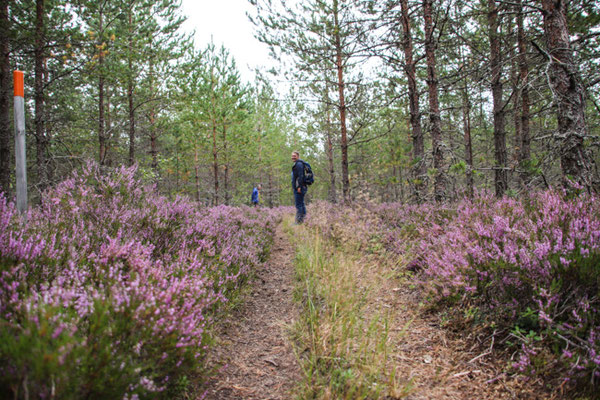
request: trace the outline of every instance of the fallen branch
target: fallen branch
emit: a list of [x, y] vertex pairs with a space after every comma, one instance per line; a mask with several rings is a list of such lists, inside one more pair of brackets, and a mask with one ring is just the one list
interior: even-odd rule
[[466, 371], [452, 375], [456, 378], [461, 377], [467, 375], [479, 373], [481, 373], [481, 370], [474, 370], [472, 371]]
[[483, 357], [492, 353], [495, 339], [494, 333], [495, 334], [495, 330], [492, 336], [492, 342], [489, 349], [485, 352], [477, 356], [469, 361], [468, 363], [472, 363], [477, 360]]

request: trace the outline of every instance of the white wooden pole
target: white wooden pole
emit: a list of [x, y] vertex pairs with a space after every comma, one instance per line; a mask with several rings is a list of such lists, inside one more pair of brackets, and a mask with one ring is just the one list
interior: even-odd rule
[[24, 73], [21, 71], [14, 71], [13, 75], [14, 83], [14, 113], [15, 135], [16, 178], [16, 198], [17, 208], [20, 213], [26, 213], [28, 201], [27, 199], [27, 181], [26, 158], [25, 114], [24, 111]]

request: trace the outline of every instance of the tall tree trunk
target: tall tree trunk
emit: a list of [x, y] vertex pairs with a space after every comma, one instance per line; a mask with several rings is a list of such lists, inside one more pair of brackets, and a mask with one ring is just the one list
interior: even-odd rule
[[555, 137], [560, 145], [561, 165], [564, 185], [568, 185], [568, 180], [571, 179], [590, 190], [592, 185], [592, 174], [590, 162], [584, 148], [584, 138], [586, 134], [584, 90], [578, 71], [573, 59], [573, 53], [570, 43], [567, 21], [567, 2], [563, 0], [542, 0], [544, 25], [544, 34], [550, 59], [550, 83], [557, 109], [558, 131]]
[[9, 13], [9, 0], [0, 0], [0, 192], [8, 195], [10, 187], [10, 149], [11, 127], [10, 109], [11, 99], [11, 81], [10, 60], [9, 56], [10, 52], [9, 29], [10, 24]]
[[[486, 89], [480, 79], [477, 83], [477, 110], [478, 124], [480, 125], [480, 129], [484, 132], [488, 132], [488, 123], [487, 112], [484, 108], [485, 99], [487, 99], [487, 87]], [[490, 174], [483, 174], [483, 186], [486, 187], [490, 186]], [[491, 145], [486, 141], [484, 150], [485, 154], [489, 154], [493, 151]]]
[[263, 139], [262, 132], [262, 125], [260, 120], [257, 129], [258, 137], [257, 135], [258, 147], [257, 167], [255, 170], [255, 175], [251, 178], [254, 180], [254, 184], [262, 184], [263, 166], [263, 160], [262, 156], [263, 144], [262, 137]]
[[331, 130], [331, 121], [329, 115], [329, 109], [327, 113], [326, 142], [326, 151], [328, 162], [330, 182], [329, 192], [328, 195], [329, 201], [335, 204], [337, 202], [336, 183], [335, 173], [334, 166], [334, 156], [332, 139]]
[[157, 93], [156, 92], [156, 86], [154, 68], [154, 56], [151, 56], [149, 63], [149, 73], [152, 101], [150, 105], [149, 116], [149, 127], [150, 145], [151, 163], [151, 167], [154, 171], [158, 178], [158, 157], [157, 140], [156, 117], [156, 101], [155, 101]]
[[99, 41], [98, 45], [102, 47], [99, 48], [98, 69], [99, 74], [98, 85], [98, 109], [99, 113], [98, 122], [99, 158], [99, 165], [105, 165], [106, 153], [105, 121], [104, 87], [105, 83], [104, 70], [104, 51], [102, 39], [103, 35], [103, 7], [100, 7], [99, 12], [99, 35], [98, 33]]
[[525, 33], [523, 23], [523, 17], [522, 0], [518, 0], [517, 20], [518, 34], [517, 32], [519, 63], [519, 84], [521, 96], [520, 102], [521, 108], [521, 113], [520, 117], [521, 123], [521, 141], [519, 159], [519, 164], [522, 171], [521, 176], [522, 183], [526, 185], [529, 179], [529, 175], [527, 171], [530, 166], [530, 116], [529, 111], [530, 107], [529, 92], [527, 50]]
[[[472, 140], [471, 133], [471, 112], [472, 104], [469, 95], [468, 77], [465, 73], [463, 76], [462, 99], [462, 106], [463, 128], [465, 152], [465, 161], [467, 165], [466, 171], [466, 178], [467, 196], [472, 199], [474, 195], [474, 183], [473, 172], [474, 168], [473, 161]], [[462, 46], [458, 48], [462, 64], [466, 67], [467, 63], [464, 57]]]
[[[46, 142], [47, 158], [46, 171], [46, 175], [48, 184], [54, 183], [55, 168], [55, 164], [53, 156], [52, 158], [51, 148], [50, 146], [52, 142], [52, 124], [46, 123], [44, 125]], [[47, 58], [44, 61], [44, 88], [47, 88], [49, 86], [50, 78], [50, 72], [48, 68]]]
[[45, 129], [45, 112], [44, 71], [45, 23], [44, 19], [45, 15], [45, 0], [36, 0], [36, 17], [35, 38], [34, 61], [34, 74], [35, 72], [34, 83], [35, 121], [36, 152], [37, 158], [37, 166], [38, 184], [41, 192], [48, 186], [47, 171], [47, 150], [48, 144]]
[[[511, 94], [512, 102], [512, 117], [515, 133], [514, 135], [513, 148], [510, 155], [510, 166], [518, 165], [521, 151], [522, 139], [521, 112], [520, 113], [521, 92], [518, 59], [518, 55], [515, 51], [518, 46], [518, 42], [516, 47], [511, 44], [510, 59], [511, 60], [510, 75], [512, 95]], [[518, 27], [513, 27], [514, 34], [514, 38], [518, 36]]]
[[212, 150], [213, 156], [214, 189], [213, 200], [213, 204], [214, 206], [218, 205], [218, 192], [219, 188], [218, 169], [218, 160], [217, 137], [216, 105], [215, 90], [215, 78], [213, 69], [211, 66], [211, 103], [212, 109], [211, 114], [212, 134], [213, 146]]
[[438, 84], [436, 68], [436, 59], [435, 52], [437, 45], [433, 34], [432, 5], [432, 0], [424, 0], [423, 4], [425, 28], [425, 45], [427, 64], [427, 81], [429, 97], [429, 112], [431, 129], [432, 147], [434, 166], [436, 170], [434, 189], [435, 200], [439, 202], [445, 199], [445, 195], [444, 156], [443, 151], [441, 123], [438, 94]]
[[225, 205], [229, 205], [230, 201], [229, 184], [229, 161], [227, 151], [227, 130], [226, 125], [227, 124], [223, 123], [223, 143], [224, 165], [224, 179], [223, 183], [224, 185]]
[[132, 166], [135, 162], [135, 118], [134, 97], [133, 54], [133, 5], [131, 3], [128, 16], [129, 20], [128, 63], [128, 79], [127, 94], [128, 104], [129, 126], [129, 166]]
[[[99, 97], [98, 101], [99, 111], [98, 135], [99, 141], [99, 165], [105, 165], [106, 159], [106, 148], [105, 125], [105, 114], [104, 91], [104, 76], [101, 74], [98, 85]], [[102, 65], [102, 59], [98, 62]], [[99, 67], [102, 68], [102, 66]]]
[[344, 67], [342, 55], [342, 48], [340, 35], [338, 0], [333, 0], [334, 27], [336, 59], [336, 63], [338, 82], [339, 104], [341, 131], [341, 140], [340, 145], [341, 149], [342, 173], [342, 186], [344, 201], [347, 204], [350, 200], [350, 189], [348, 165], [348, 142], [347, 137], [346, 114], [345, 94]]
[[422, 202], [426, 188], [424, 183], [426, 178], [426, 169], [424, 157], [424, 139], [421, 124], [421, 119], [419, 101], [419, 94], [416, 81], [416, 64], [413, 59], [413, 49], [408, 4], [408, 0], [401, 0], [401, 4], [403, 32], [403, 36], [402, 45], [405, 58], [405, 71], [407, 76], [410, 113], [410, 122], [412, 130], [413, 160], [414, 165], [413, 176], [415, 184], [415, 198], [417, 202]]
[[[224, 177], [223, 181], [224, 187], [225, 204], [228, 205], [230, 204], [229, 179], [229, 156], [227, 147], [228, 143], [227, 138], [227, 121], [226, 112], [223, 112], [223, 118], [222, 125], [223, 133], [222, 131], [223, 143]], [[222, 99], [224, 105], [225, 103], [225, 91], [222, 92]], [[262, 174], [261, 177], [262, 180]]]
[[154, 106], [151, 106], [151, 109], [149, 113], [150, 133], [150, 152], [152, 160], [151, 163], [151, 167], [155, 173], [158, 173], [158, 157], [157, 140], [156, 125], [155, 127], [156, 121], [156, 112]]
[[128, 82], [127, 92], [128, 104], [129, 128], [129, 153], [128, 162], [129, 166], [134, 165], [135, 161], [135, 111], [134, 107], [133, 84], [131, 76]]
[[501, 79], [502, 70], [501, 59], [501, 45], [499, 33], [498, 9], [495, 0], [488, 0], [488, 21], [489, 25], [490, 55], [491, 85], [493, 100], [494, 130], [494, 137], [495, 159], [496, 163], [495, 170], [495, 193], [497, 197], [502, 197], [508, 188], [508, 181], [506, 168], [507, 164], [505, 121], [505, 113], [503, 101], [503, 85]]
[[462, 105], [464, 137], [465, 153], [465, 160], [467, 164], [466, 173], [467, 194], [469, 198], [473, 198], [474, 194], [473, 164], [472, 140], [471, 135], [471, 122], [470, 115], [471, 105], [468, 93], [467, 77], [465, 75], [462, 97], [463, 105]]
[[[180, 186], [180, 154], [179, 147], [180, 143], [178, 139], [176, 139], [175, 147], [176, 155], [176, 191], [179, 192]], [[199, 187], [199, 182], [197, 184]]]
[[199, 177], [198, 148], [197, 140], [194, 140], [194, 159], [195, 177], [196, 195], [196, 199], [199, 204], [200, 201], [200, 179]]
[[404, 179], [402, 171], [403, 169], [401, 165], [399, 165], [397, 169], [398, 173], [398, 185], [395, 186], [399, 186], [399, 196], [401, 197], [394, 199], [397, 201], [401, 201], [403, 202], [405, 197], [404, 192], [404, 185], [403, 183]]
[[113, 136], [112, 131], [111, 106], [111, 91], [107, 88], [105, 91], [105, 95], [106, 99], [105, 104], [106, 108], [105, 113], [105, 133], [106, 139], [104, 161], [104, 165], [112, 166], [112, 160], [110, 156], [110, 145], [112, 142], [111, 140]]
[[219, 189], [218, 168], [218, 161], [217, 138], [217, 133], [216, 126], [213, 122], [212, 132], [213, 144], [213, 164], [214, 182], [214, 186], [213, 205], [218, 205], [218, 193]]
[[393, 195], [393, 197], [391, 197], [394, 202], [397, 202], [399, 198], [398, 187], [397, 181], [396, 183], [395, 180], [398, 175], [398, 171], [400, 168], [394, 163], [392, 167], [392, 177], [395, 178], [391, 180], [391, 192]]
[[270, 171], [268, 173], [268, 203], [269, 207], [273, 208], [273, 177]]

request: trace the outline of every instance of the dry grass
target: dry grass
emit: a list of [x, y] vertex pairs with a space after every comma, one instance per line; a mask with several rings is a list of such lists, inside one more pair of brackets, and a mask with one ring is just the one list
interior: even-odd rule
[[298, 353], [303, 367], [305, 379], [299, 398], [304, 399], [551, 399], [565, 398], [558, 393], [550, 393], [541, 381], [528, 381], [507, 371], [507, 355], [490, 346], [491, 339], [486, 333], [467, 330], [453, 332], [442, 326], [441, 315], [429, 311], [421, 304], [419, 295], [412, 287], [410, 276], [399, 273], [398, 264], [401, 260], [389, 260], [383, 252], [378, 252], [376, 244], [365, 241], [358, 243], [352, 231], [342, 227], [329, 229], [324, 233], [301, 226], [292, 226], [288, 221], [286, 228], [297, 245], [296, 271], [297, 277], [296, 299], [302, 303], [303, 315], [294, 330]]
[[311, 245], [298, 247], [296, 262], [297, 283], [296, 298], [302, 305], [302, 317], [294, 330], [306, 381], [299, 398], [344, 399], [370, 399], [401, 398], [409, 392], [410, 386], [407, 382], [401, 382], [392, 365], [388, 348], [391, 341], [390, 330], [390, 308], [376, 302], [382, 280], [373, 278], [382, 276], [376, 271], [376, 265], [368, 265], [354, 252], [342, 252], [323, 239], [320, 234], [301, 227], [293, 227], [293, 236], [300, 243]]

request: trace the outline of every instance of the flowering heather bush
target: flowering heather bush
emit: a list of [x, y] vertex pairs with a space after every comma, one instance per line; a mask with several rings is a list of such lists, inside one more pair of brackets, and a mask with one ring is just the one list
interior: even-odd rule
[[562, 371], [565, 378], [597, 383], [600, 369], [600, 223], [600, 198], [584, 194], [576, 198], [568, 198], [562, 192], [549, 191], [534, 194], [523, 200], [505, 198], [498, 200], [491, 195], [481, 194], [473, 200], [465, 200], [454, 206], [385, 204], [351, 208], [323, 203], [313, 203], [306, 223], [337, 240], [359, 240], [362, 244], [380, 240], [390, 253], [398, 255], [407, 268], [418, 272], [415, 278], [422, 286], [428, 298], [441, 304], [476, 306], [481, 317], [520, 340], [518, 360], [513, 367], [525, 373], [543, 373], [548, 370]]
[[30, 396], [44, 398], [145, 398], [170, 397], [167, 393], [181, 377], [200, 365], [207, 343], [207, 329], [219, 308], [255, 267], [259, 266], [267, 255], [278, 213], [262, 209], [219, 207], [200, 209], [183, 197], [171, 201], [154, 193], [153, 189], [144, 187], [134, 179], [135, 169], [124, 169], [110, 176], [102, 176], [94, 165], [89, 165], [84, 171], [46, 193], [41, 206], [30, 211], [26, 223], [16, 212], [13, 205], [0, 198], [0, 394], [5, 397], [27, 390]]
[[424, 286], [437, 300], [472, 299], [479, 302], [481, 309], [504, 326], [518, 326], [512, 333], [524, 341], [519, 362], [514, 365], [523, 372], [531, 372], [542, 367], [543, 346], [548, 345], [564, 361], [569, 377], [585, 377], [595, 383], [600, 375], [600, 318], [598, 314], [600, 281], [600, 203], [598, 197], [586, 195], [570, 199], [560, 192], [548, 191], [535, 194], [521, 201], [508, 198], [497, 200], [489, 195], [481, 195], [472, 201], [462, 201], [455, 210], [437, 209], [430, 205], [408, 207], [398, 204], [392, 204], [374, 207], [386, 227], [388, 244], [392, 250], [405, 256], [413, 267], [421, 271], [420, 276]]

